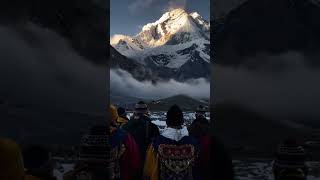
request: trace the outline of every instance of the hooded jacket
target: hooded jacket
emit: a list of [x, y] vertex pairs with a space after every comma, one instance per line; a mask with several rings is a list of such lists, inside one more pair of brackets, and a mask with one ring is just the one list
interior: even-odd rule
[[116, 107], [111, 105], [109, 109], [111, 117], [111, 119], [113, 122], [117, 127], [121, 127], [128, 123], [128, 120], [124, 118], [119, 116], [117, 111]]
[[180, 129], [176, 129], [168, 127], [164, 130], [162, 134], [153, 140], [151, 145], [148, 147], [146, 159], [144, 167], [144, 177], [151, 180], [179, 179], [189, 180], [190, 178], [195, 180], [197, 179], [201, 179], [199, 172], [198, 165], [198, 158], [199, 154], [198, 143], [193, 137], [189, 136], [188, 130], [185, 128]]

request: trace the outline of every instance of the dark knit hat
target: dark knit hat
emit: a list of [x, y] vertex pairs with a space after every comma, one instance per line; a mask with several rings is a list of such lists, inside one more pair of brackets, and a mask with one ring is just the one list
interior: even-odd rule
[[147, 113], [148, 111], [148, 107], [146, 103], [142, 101], [139, 101], [135, 106], [135, 112], [138, 113]]
[[117, 110], [119, 116], [125, 116], [126, 114], [126, 112], [125, 108], [121, 107], [120, 106]]
[[177, 105], [173, 105], [168, 111], [166, 116], [166, 120], [167, 126], [179, 126], [183, 125], [184, 122], [182, 110]]

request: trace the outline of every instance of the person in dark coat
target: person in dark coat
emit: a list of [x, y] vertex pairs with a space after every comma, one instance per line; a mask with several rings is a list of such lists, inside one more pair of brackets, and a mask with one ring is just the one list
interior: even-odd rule
[[135, 106], [134, 114], [129, 121], [129, 122], [122, 127], [125, 131], [129, 132], [134, 138], [139, 147], [142, 160], [143, 163], [146, 155], [146, 151], [148, 146], [151, 142], [153, 138], [159, 135], [159, 129], [156, 125], [152, 123], [150, 118], [149, 117], [149, 110], [147, 104], [146, 105], [143, 101], [139, 101]]
[[201, 174], [203, 174], [203, 179], [206, 180], [216, 179], [233, 180], [234, 178], [234, 173], [233, 169], [232, 160], [227, 150], [222, 142], [216, 137], [211, 135], [210, 130], [210, 124], [208, 120], [203, 115], [203, 113], [199, 113], [197, 117], [193, 122], [189, 128], [189, 134], [197, 139], [200, 145], [200, 164]]
[[210, 136], [210, 141], [209, 150], [210, 154], [209, 155], [209, 160], [207, 168], [203, 169], [206, 173], [204, 180], [218, 179], [229, 180], [233, 180], [234, 178], [234, 171], [232, 162], [232, 158], [229, 153], [227, 149], [221, 140], [215, 136]]

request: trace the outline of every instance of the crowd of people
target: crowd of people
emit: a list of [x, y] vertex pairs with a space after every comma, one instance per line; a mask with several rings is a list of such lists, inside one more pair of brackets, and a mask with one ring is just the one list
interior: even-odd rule
[[[199, 106], [196, 111], [194, 120], [187, 128], [185, 124], [182, 110], [176, 105], [171, 106], [166, 114], [166, 128], [160, 133], [159, 128], [150, 120], [150, 112], [147, 104], [141, 101], [135, 105], [134, 113], [130, 120], [127, 116], [126, 109], [112, 105], [108, 106], [109, 118], [108, 124], [96, 126], [92, 127], [89, 134], [82, 137], [82, 144], [79, 154], [79, 160], [71, 171], [64, 174], [63, 180], [103, 180], [107, 179], [114, 180], [202, 180], [211, 179], [230, 180], [234, 179], [234, 174], [232, 160], [221, 142], [210, 133], [210, 123], [206, 116], [206, 110], [203, 106]], [[53, 175], [53, 167], [49, 151], [41, 146], [31, 146], [24, 148], [22, 152], [19, 146], [12, 140], [2, 138], [0, 141], [0, 180], [53, 180], [57, 179]], [[274, 176], [276, 180], [306, 180], [308, 172], [305, 162], [306, 154], [301, 144], [291, 139], [289, 139], [279, 146], [275, 161], [273, 167]]]
[[[111, 126], [111, 142], [118, 142], [110, 148], [117, 149], [122, 141], [124, 145], [123, 157], [118, 158], [113, 158], [115, 164], [119, 163], [120, 170], [114, 171], [116, 166], [110, 167], [111, 172], [118, 172], [112, 174], [112, 179], [119, 180], [137, 179], [160, 180], [200, 180], [213, 179], [230, 180], [234, 179], [234, 172], [231, 158], [221, 142], [210, 133], [210, 124], [206, 116], [206, 109], [202, 106], [198, 107], [195, 114], [195, 119], [189, 127], [185, 126], [182, 110], [177, 105], [173, 105], [166, 114], [166, 128], [160, 133], [157, 127], [150, 121], [148, 105], [141, 101], [136, 104], [134, 114], [130, 120], [126, 119], [126, 114], [124, 109], [111, 106], [109, 110], [111, 115], [110, 128]], [[307, 180], [308, 169], [306, 165], [306, 153], [301, 143], [289, 138], [279, 145], [273, 166], [273, 174], [275, 180]], [[118, 134], [126, 134], [121, 136]]]
[[[127, 156], [136, 157], [133, 162], [130, 162], [131, 159], [123, 158], [118, 159], [120, 164], [134, 164], [128, 169], [124, 166], [116, 176], [112, 176], [113, 179], [121, 179], [125, 180], [130, 179], [168, 180], [172, 179], [177, 180], [182, 179], [186, 180], [197, 179], [202, 180], [216, 178], [228, 180], [233, 178], [233, 169], [231, 159], [222, 145], [214, 137], [210, 135], [210, 124], [206, 117], [206, 109], [200, 105], [196, 112], [196, 118], [189, 127], [184, 126], [184, 119], [182, 110], [177, 105], [173, 105], [166, 114], [166, 128], [160, 133], [158, 127], [150, 121], [148, 105], [141, 101], [136, 104], [134, 113], [130, 120], [124, 120], [126, 116], [123, 110], [119, 113], [114, 106], [110, 106], [111, 122], [110, 120], [111, 134], [111, 141], [122, 141], [126, 144], [131, 144], [131, 147], [125, 146]], [[126, 133], [127, 138], [122, 140], [118, 138], [120, 133]], [[116, 146], [113, 146], [112, 149], [120, 149]], [[125, 141], [132, 141], [129, 143]]]

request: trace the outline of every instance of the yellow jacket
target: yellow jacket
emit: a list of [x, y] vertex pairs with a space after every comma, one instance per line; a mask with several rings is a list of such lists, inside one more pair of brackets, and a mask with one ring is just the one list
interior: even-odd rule
[[148, 150], [147, 148], [146, 158], [144, 166], [144, 170], [143, 173], [145, 178], [152, 180], [158, 180], [159, 176], [159, 170], [158, 165], [159, 167], [158, 160], [158, 156], [154, 149], [152, 145], [149, 145]]
[[20, 148], [14, 141], [8, 139], [2, 138], [0, 138], [0, 179], [3, 180], [23, 180], [21, 179], [28, 180], [41, 180], [33, 176], [27, 175], [26, 175], [24, 171], [24, 167], [23, 160]]

